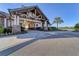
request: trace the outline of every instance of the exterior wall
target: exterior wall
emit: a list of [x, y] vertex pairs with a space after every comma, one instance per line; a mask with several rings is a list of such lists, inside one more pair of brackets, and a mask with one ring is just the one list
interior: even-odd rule
[[14, 20], [13, 18], [12, 29], [13, 34], [14, 33], [21, 32], [21, 30], [19, 22], [19, 16], [15, 15], [13, 15]]

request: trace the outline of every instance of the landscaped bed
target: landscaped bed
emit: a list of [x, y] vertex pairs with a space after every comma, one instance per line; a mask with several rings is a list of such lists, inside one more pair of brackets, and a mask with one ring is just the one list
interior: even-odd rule
[[12, 36], [15, 35], [27, 33], [27, 31], [24, 31], [24, 32], [12, 33], [4, 33], [0, 34], [0, 37]]
[[25, 28], [21, 27], [21, 31], [19, 32], [15, 32], [17, 33], [12, 32], [12, 27], [4, 28], [4, 27], [0, 25], [0, 37], [10, 36], [14, 35], [27, 33], [27, 31], [25, 31]]

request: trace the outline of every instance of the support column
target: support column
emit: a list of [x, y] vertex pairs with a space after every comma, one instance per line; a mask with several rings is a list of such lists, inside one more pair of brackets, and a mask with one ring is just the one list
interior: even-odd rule
[[8, 26], [8, 27], [12, 26], [10, 24], [10, 20], [7, 20]]
[[14, 24], [12, 28], [12, 32], [14, 33], [21, 32], [21, 28], [19, 23], [20, 19], [19, 21], [19, 16], [15, 15], [14, 16]]
[[20, 17], [18, 15], [16, 20], [17, 22], [16, 21], [17, 25], [17, 29], [20, 33], [21, 31], [20, 21]]
[[14, 25], [17, 25], [16, 21], [17, 23], [16, 19], [16, 15], [14, 15]]
[[17, 21], [17, 25], [20, 25], [20, 20], [19, 16], [17, 16], [17, 20], [15, 21]]
[[8, 19], [4, 18], [4, 28], [7, 28], [7, 20]]
[[47, 21], [45, 21], [44, 26], [44, 30], [48, 30], [48, 26]]
[[35, 10], [35, 16], [36, 14], [36, 8]]

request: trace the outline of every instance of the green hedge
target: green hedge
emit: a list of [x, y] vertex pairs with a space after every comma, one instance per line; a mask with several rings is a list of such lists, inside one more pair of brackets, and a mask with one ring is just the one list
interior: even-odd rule
[[4, 29], [1, 25], [0, 28], [0, 34], [3, 33]]
[[48, 27], [48, 30], [51, 31], [56, 31], [58, 29], [55, 27]]
[[12, 32], [12, 28], [10, 27], [6, 28], [4, 28], [4, 33], [11, 33]]
[[75, 28], [76, 31], [79, 31], [79, 23], [77, 23], [74, 28]]

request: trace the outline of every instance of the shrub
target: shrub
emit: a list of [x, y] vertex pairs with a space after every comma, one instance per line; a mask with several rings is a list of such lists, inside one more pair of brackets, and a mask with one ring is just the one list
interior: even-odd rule
[[40, 31], [44, 31], [44, 29], [40, 28]]
[[12, 28], [10, 27], [6, 28], [4, 28], [4, 33], [11, 33], [12, 32]]
[[24, 32], [25, 30], [25, 28], [21, 26], [21, 32]]
[[58, 29], [55, 27], [49, 27], [48, 30], [51, 31], [56, 31]]
[[3, 33], [4, 29], [1, 25], [0, 28], [0, 34]]
[[79, 31], [79, 23], [77, 23], [74, 28], [75, 28], [76, 31]]
[[11, 33], [12, 31], [11, 27], [10, 29], [9, 27], [7, 30], [7, 33]]
[[4, 31], [2, 32], [7, 33], [7, 28], [4, 28]]
[[41, 30], [41, 27], [36, 27], [38, 28], [34, 28], [37, 30]]

